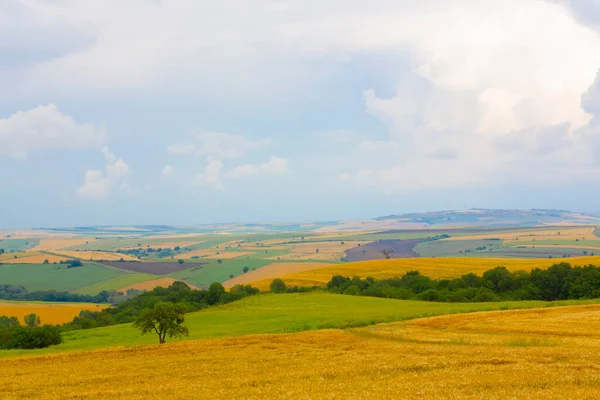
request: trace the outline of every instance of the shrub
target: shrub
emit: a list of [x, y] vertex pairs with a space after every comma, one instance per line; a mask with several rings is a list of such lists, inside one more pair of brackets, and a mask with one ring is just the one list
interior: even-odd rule
[[43, 325], [45, 326], [31, 328], [23, 327], [17, 327], [13, 329], [10, 341], [6, 344], [6, 348], [11, 349], [29, 349], [44, 348], [62, 343], [62, 335], [59, 327], [51, 325]]

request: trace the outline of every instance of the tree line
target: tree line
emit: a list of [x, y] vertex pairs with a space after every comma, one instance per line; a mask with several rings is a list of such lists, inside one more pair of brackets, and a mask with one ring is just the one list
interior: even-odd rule
[[16, 317], [0, 316], [0, 349], [28, 349], [43, 348], [62, 343], [61, 327], [53, 325], [41, 325], [40, 317], [33, 313], [25, 316], [23, 320], [24, 324], [22, 326]]
[[[378, 280], [370, 277], [363, 279], [356, 277], [335, 276], [326, 284], [326, 290], [333, 293], [389, 298], [447, 302], [478, 302], [512, 300], [537, 300], [552, 301], [556, 300], [600, 298], [600, 268], [593, 265], [571, 267], [570, 263], [562, 262], [553, 265], [547, 269], [534, 269], [530, 271], [510, 271], [504, 267], [497, 267], [484, 272], [481, 276], [471, 273], [465, 274], [460, 277], [449, 279], [432, 279], [414, 270], [399, 277]], [[277, 291], [282, 291], [281, 282], [276, 282]]]

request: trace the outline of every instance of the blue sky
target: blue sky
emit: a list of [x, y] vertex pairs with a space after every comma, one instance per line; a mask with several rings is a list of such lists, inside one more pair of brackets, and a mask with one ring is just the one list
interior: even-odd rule
[[523, 208], [540, 207], [600, 211], [595, 200], [600, 192], [600, 1], [547, 1], [535, 0], [317, 1], [254, 0], [250, 1], [58, 1], [20, 0], [0, 3], [0, 210], [0, 228], [163, 223], [167, 224], [354, 219], [405, 212], [472, 207]]

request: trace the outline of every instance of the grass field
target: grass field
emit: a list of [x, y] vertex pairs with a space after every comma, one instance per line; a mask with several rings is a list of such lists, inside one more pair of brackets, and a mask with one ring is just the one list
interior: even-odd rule
[[82, 288], [117, 277], [124, 275], [126, 272], [115, 269], [93, 264], [84, 264], [84, 266], [75, 268], [69, 268], [65, 265], [41, 264], [4, 264], [0, 266], [0, 283], [23, 286], [29, 291], [43, 290], [71, 291]]
[[31, 250], [46, 251], [50, 251], [64, 249], [69, 247], [81, 245], [94, 241], [94, 238], [42, 238], [36, 246]]
[[[434, 278], [449, 278], [472, 272], [479, 274], [498, 266], [503, 266], [513, 271], [518, 270], [530, 270], [534, 268], [546, 268], [555, 263], [563, 261], [567, 261], [573, 265], [584, 265], [598, 262], [600, 258], [596, 257], [582, 257], [563, 259], [522, 259], [510, 258], [506, 259], [494, 258], [460, 258], [416, 258], [379, 260], [339, 264], [317, 269], [280, 276], [288, 285], [308, 286], [321, 285], [326, 283], [335, 275], [366, 277], [370, 276], [379, 279], [401, 276], [407, 272], [418, 270], [424, 275]], [[252, 282], [250, 283], [262, 290], [267, 289], [272, 280], [266, 279]]]
[[129, 289], [144, 290], [148, 291], [153, 289], [157, 287], [162, 287], [166, 288], [173, 284], [177, 280], [170, 278], [157, 278], [159, 279], [154, 279], [146, 281], [133, 284], [117, 289], [119, 292], [126, 293]]
[[267, 260], [242, 257], [243, 258], [223, 259], [221, 265], [215, 260], [210, 260], [209, 263], [202, 266], [175, 272], [168, 274], [168, 277], [189, 282], [197, 286], [208, 286], [214, 282], [223, 282], [230, 279], [230, 275], [237, 276], [243, 274], [243, 268], [247, 266], [250, 270], [257, 269], [274, 262], [271, 260]]
[[6, 253], [7, 252], [16, 252], [25, 251], [33, 248], [39, 243], [40, 239], [34, 238], [28, 238], [26, 239], [6, 239], [0, 240], [0, 249], [4, 249]]
[[[576, 301], [551, 303], [538, 301], [483, 303], [441, 303], [398, 300], [320, 293], [278, 295], [268, 294], [246, 298], [240, 301], [186, 315], [186, 324], [190, 331], [190, 336], [186, 340], [262, 334], [285, 333], [334, 328], [345, 328], [445, 314], [519, 308], [545, 307], [551, 305], [579, 304], [594, 303], [599, 301]], [[9, 356], [23, 354], [47, 354], [65, 351], [84, 350], [118, 346], [132, 346], [156, 343], [155, 335], [142, 336], [139, 331], [128, 324], [109, 327], [68, 332], [64, 334], [65, 343], [48, 349], [34, 350], [10, 350], [0, 351], [0, 356]]]
[[482, 399], [533, 398], [556, 399], [594, 399], [600, 389], [597, 367], [600, 362], [600, 305], [445, 316], [349, 330], [329, 330], [279, 335], [264, 335], [173, 343], [161, 345], [70, 353], [52, 356], [3, 359], [3, 373], [0, 377], [0, 397], [8, 399], [33, 398], [105, 398], [116, 399], [179, 398], [268, 398], [297, 399], [301, 398], [356, 399]]
[[74, 292], [85, 294], [95, 295], [104, 290], [108, 291], [117, 290], [124, 287], [146, 281], [156, 279], [155, 275], [139, 273], [124, 273], [124, 274], [96, 283], [83, 287], [79, 288]]
[[23, 316], [34, 313], [40, 316], [41, 324], [61, 324], [69, 322], [83, 310], [88, 310], [99, 311], [106, 307], [106, 305], [93, 304], [89, 303], [61, 303], [39, 302], [0, 301], [0, 315], [10, 316], [14, 316], [18, 318], [21, 324], [23, 324]]

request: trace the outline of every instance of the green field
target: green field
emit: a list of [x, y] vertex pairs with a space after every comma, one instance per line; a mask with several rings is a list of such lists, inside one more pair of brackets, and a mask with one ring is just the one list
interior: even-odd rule
[[119, 276], [94, 284], [76, 289], [75, 292], [83, 294], [95, 295], [104, 290], [108, 291], [117, 290], [130, 285], [154, 279], [161, 278], [155, 275], [139, 273], [127, 273], [126, 275]]
[[174, 272], [165, 276], [191, 283], [198, 286], [207, 286], [214, 282], [223, 282], [230, 279], [230, 275], [238, 276], [243, 273], [243, 269], [246, 265], [251, 271], [254, 267], [257, 269], [274, 262], [273, 260], [267, 260], [256, 258], [252, 258], [252, 255], [247, 257], [230, 259], [223, 259], [220, 265], [217, 260], [211, 259], [209, 263], [200, 267], [196, 267], [185, 270]]
[[28, 291], [43, 290], [72, 291], [117, 277], [121, 276], [127, 273], [117, 269], [105, 267], [95, 264], [85, 264], [81, 267], [69, 268], [65, 265], [57, 264], [2, 264], [0, 267], [0, 282], [4, 284], [16, 285], [25, 287]]
[[40, 242], [40, 239], [32, 238], [26, 239], [10, 239], [0, 240], [0, 249], [4, 249], [5, 252], [16, 252], [25, 251], [34, 247]]
[[[186, 323], [191, 335], [184, 340], [239, 336], [255, 334], [271, 334], [295, 332], [319, 329], [339, 329], [446, 314], [496, 310], [534, 308], [553, 306], [599, 303], [600, 300], [566, 301], [558, 302], [522, 301], [487, 303], [443, 303], [411, 301], [317, 293], [305, 294], [266, 294], [250, 297], [234, 303], [206, 309], [186, 316]], [[29, 355], [54, 353], [63, 351], [84, 350], [120, 346], [132, 346], [156, 343], [155, 335], [142, 336], [130, 323], [108, 327], [68, 332], [64, 334], [65, 343], [47, 349], [31, 350], [8, 350], [0, 351], [0, 356]]]

